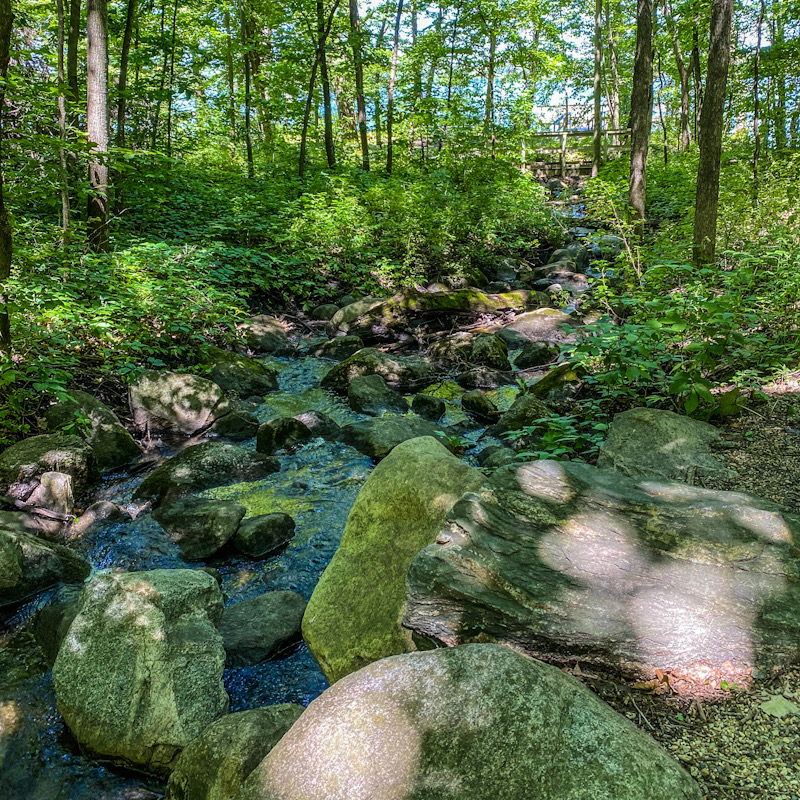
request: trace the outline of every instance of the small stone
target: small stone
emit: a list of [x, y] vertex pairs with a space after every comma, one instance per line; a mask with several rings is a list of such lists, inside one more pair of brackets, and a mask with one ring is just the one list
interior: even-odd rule
[[241, 552], [252, 557], [261, 558], [281, 547], [291, 540], [295, 531], [295, 522], [292, 517], [284, 513], [277, 512], [250, 518], [242, 521], [234, 538], [234, 546]]

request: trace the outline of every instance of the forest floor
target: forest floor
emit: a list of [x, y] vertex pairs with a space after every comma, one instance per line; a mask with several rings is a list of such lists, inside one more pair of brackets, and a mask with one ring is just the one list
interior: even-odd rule
[[[780, 696], [800, 707], [800, 671], [792, 670], [775, 675], [744, 692], [732, 687], [730, 701], [685, 707], [669, 695], [668, 684], [649, 694], [585, 677], [590, 686], [606, 701], [658, 740], [700, 782], [706, 800], [757, 798], [765, 800], [800, 800], [800, 710], [777, 718], [761, 708], [764, 703]], [[780, 504], [792, 513], [800, 513], [800, 372], [764, 388], [768, 401], [749, 406], [742, 414], [714, 424], [723, 432], [716, 455], [739, 475], [735, 478], [697, 479], [698, 486], [729, 491], [744, 491]]]

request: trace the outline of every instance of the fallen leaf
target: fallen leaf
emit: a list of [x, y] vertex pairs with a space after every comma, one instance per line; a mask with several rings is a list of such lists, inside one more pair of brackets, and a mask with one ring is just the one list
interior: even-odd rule
[[792, 702], [779, 695], [773, 695], [770, 700], [760, 704], [761, 710], [773, 717], [781, 718], [790, 714], [800, 714], [800, 708]]

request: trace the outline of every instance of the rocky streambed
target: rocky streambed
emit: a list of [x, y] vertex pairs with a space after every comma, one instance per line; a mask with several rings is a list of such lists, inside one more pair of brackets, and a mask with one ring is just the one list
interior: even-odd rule
[[[672, 702], [678, 716], [773, 677], [795, 662], [800, 602], [799, 519], [771, 501], [701, 486], [735, 477], [715, 451], [719, 430], [668, 412], [637, 408], [615, 418], [597, 466], [557, 461], [521, 461], [504, 433], [527, 429], [529, 440], [552, 405], [568, 403], [581, 377], [556, 362], [560, 344], [576, 335], [583, 295], [616, 243], [577, 228], [567, 246], [536, 263], [502, 259], [479, 289], [454, 279], [390, 298], [355, 298], [317, 309], [302, 324], [264, 315], [242, 323], [236, 350], [208, 349], [204, 375], [145, 372], [129, 386], [132, 438], [110, 409], [82, 392], [47, 412], [48, 431], [0, 453], [4, 508], [0, 515], [0, 796], [11, 798], [114, 798], [340, 800], [454, 796], [540, 800], [701, 798], [706, 790], [648, 736], [579, 683], [609, 682]], [[682, 747], [667, 749], [691, 765]]]

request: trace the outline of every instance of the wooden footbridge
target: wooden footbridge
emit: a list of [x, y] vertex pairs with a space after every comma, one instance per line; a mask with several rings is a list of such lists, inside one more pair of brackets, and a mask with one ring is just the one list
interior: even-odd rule
[[[572, 106], [571, 105], [539, 107], [540, 125], [550, 128], [529, 134], [529, 143], [524, 152], [524, 169], [538, 178], [589, 176], [592, 172], [594, 139], [593, 106], [587, 105]], [[629, 140], [630, 128], [611, 128], [601, 127], [601, 163], [613, 159], [630, 150]]]

